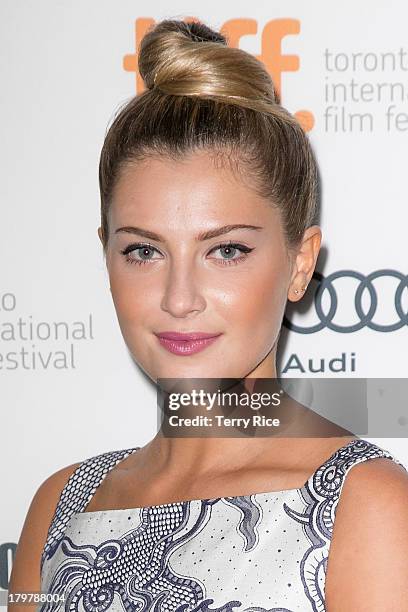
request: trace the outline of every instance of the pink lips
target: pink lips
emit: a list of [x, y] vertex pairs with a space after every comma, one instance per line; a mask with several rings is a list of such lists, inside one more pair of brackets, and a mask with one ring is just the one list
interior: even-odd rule
[[200, 332], [192, 332], [188, 333], [174, 332], [161, 332], [156, 334], [161, 345], [173, 354], [182, 355], [189, 355], [194, 354], [202, 350], [214, 342], [221, 334], [215, 334]]

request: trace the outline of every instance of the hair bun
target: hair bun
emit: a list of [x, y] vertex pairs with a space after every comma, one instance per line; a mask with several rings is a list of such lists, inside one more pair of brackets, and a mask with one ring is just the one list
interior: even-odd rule
[[262, 98], [266, 101], [277, 103], [279, 99], [271, 79], [264, 65], [255, 56], [237, 48], [229, 47], [227, 38], [219, 32], [198, 21], [163, 20], [152, 27], [141, 40], [138, 57], [138, 67], [147, 89], [159, 89], [161, 93], [173, 95], [196, 95], [204, 97], [231, 98], [241, 100], [250, 100]]
[[[169, 20], [164, 20], [153, 26], [142, 39], [139, 50], [139, 60], [138, 58], [139, 71], [148, 89], [152, 89], [156, 84], [157, 76], [161, 69], [176, 59], [178, 55], [192, 43], [213, 43], [227, 45], [227, 40], [222, 34], [213, 30], [203, 23], [196, 21], [186, 22], [178, 20]], [[174, 79], [174, 74], [169, 78]], [[163, 84], [163, 78], [159, 80]], [[168, 74], [168, 69], [164, 74]]]

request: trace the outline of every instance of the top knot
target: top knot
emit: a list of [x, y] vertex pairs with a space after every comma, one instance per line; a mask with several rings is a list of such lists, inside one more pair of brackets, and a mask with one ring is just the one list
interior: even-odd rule
[[237, 48], [228, 47], [227, 38], [222, 34], [197, 21], [186, 22], [177, 20], [163, 20], [151, 28], [142, 39], [139, 49], [138, 63], [139, 71], [147, 88], [151, 90], [155, 89], [166, 95], [197, 96], [223, 99], [246, 106], [251, 106], [251, 100], [264, 101], [268, 105], [281, 103], [270, 76], [263, 63], [249, 53]]

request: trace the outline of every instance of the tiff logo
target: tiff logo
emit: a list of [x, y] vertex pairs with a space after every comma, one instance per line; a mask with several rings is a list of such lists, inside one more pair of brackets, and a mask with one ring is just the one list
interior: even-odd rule
[[[289, 35], [298, 35], [300, 31], [300, 21], [292, 18], [281, 18], [268, 21], [263, 28], [261, 36], [261, 54], [256, 56], [266, 67], [280, 96], [281, 92], [282, 72], [295, 72], [299, 70], [299, 55], [282, 55], [282, 39]], [[238, 47], [242, 36], [251, 35], [256, 35], [258, 31], [258, 25], [257, 20], [250, 18], [235, 18], [225, 22], [221, 28], [221, 32], [228, 38], [229, 46]], [[123, 59], [123, 67], [125, 71], [134, 72], [136, 76], [136, 94], [141, 93], [145, 87], [137, 68], [137, 53], [125, 55]], [[152, 18], [142, 17], [135, 20], [135, 49], [138, 49], [138, 44], [148, 30], [155, 22]], [[310, 131], [315, 123], [313, 114], [309, 111], [303, 109], [293, 113], [305, 131]], [[184, 17], [185, 21], [197, 20], [193, 17]]]

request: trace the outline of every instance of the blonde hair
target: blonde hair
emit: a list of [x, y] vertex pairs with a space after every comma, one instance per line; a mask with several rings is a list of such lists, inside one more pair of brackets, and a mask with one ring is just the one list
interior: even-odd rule
[[280, 103], [280, 99], [270, 76], [263, 63], [246, 51], [228, 46], [226, 37], [198, 21], [163, 20], [152, 27], [143, 38], [139, 46], [138, 67], [147, 89], [132, 98], [118, 112], [106, 134], [100, 157], [99, 172], [102, 240], [105, 253], [109, 237], [108, 216], [114, 189], [122, 168], [129, 162], [143, 160], [151, 156], [163, 156], [176, 160], [191, 152], [202, 150], [213, 153], [216, 158], [229, 161], [232, 167], [238, 168], [242, 179], [247, 178], [257, 193], [279, 209], [287, 246], [292, 248], [297, 246], [306, 229], [315, 222], [317, 210], [318, 170], [308, 137], [299, 123]]

